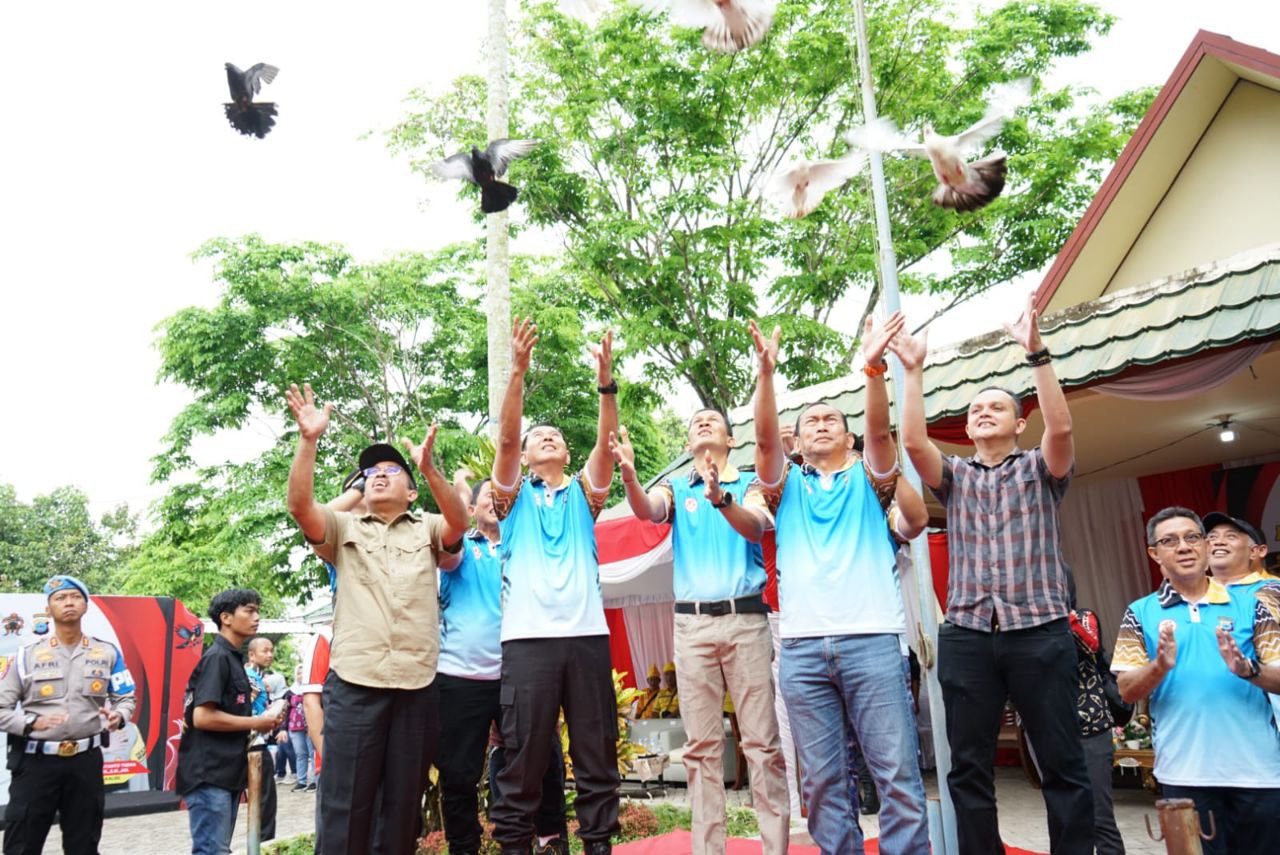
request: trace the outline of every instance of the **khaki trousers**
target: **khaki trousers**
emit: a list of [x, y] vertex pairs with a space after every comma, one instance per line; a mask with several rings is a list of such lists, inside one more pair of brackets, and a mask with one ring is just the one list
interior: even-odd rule
[[789, 808], [784, 766], [774, 709], [774, 686], [771, 672], [772, 644], [766, 614], [734, 614], [719, 616], [675, 614], [675, 663], [678, 677], [682, 722], [688, 738], [683, 756], [692, 808], [692, 842], [694, 855], [722, 855], [726, 846], [723, 703], [726, 686], [733, 702], [741, 734], [742, 749], [748, 764], [753, 803], [758, 816], [763, 853], [786, 853], [789, 841]]

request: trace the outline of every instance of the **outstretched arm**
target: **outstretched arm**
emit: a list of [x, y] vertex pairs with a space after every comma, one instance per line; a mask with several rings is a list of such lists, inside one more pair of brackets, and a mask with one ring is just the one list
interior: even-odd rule
[[1032, 370], [1038, 401], [1045, 424], [1041, 445], [1041, 450], [1049, 472], [1056, 478], [1064, 478], [1070, 473], [1074, 464], [1074, 445], [1071, 416], [1062, 388], [1057, 379], [1039, 331], [1038, 316], [1033, 295], [1028, 297], [1027, 308], [1013, 325], [1006, 324], [1005, 329], [1026, 351], [1029, 356], [1044, 352], [1044, 356], [1036, 360], [1040, 364], [1034, 364]]
[[888, 349], [896, 355], [903, 364], [905, 373], [904, 386], [900, 402], [902, 439], [906, 451], [924, 484], [932, 488], [937, 488], [942, 484], [943, 470], [942, 454], [935, 444], [928, 438], [923, 395], [923, 367], [927, 351], [927, 329], [917, 339], [903, 329], [888, 342]]
[[666, 521], [668, 514], [668, 505], [662, 489], [658, 488], [646, 493], [638, 480], [634, 464], [634, 449], [631, 445], [626, 427], [622, 425], [618, 435], [609, 435], [609, 449], [613, 460], [619, 468], [629, 505], [637, 518], [657, 523]]
[[875, 325], [872, 316], [867, 317], [862, 340], [862, 350], [866, 363], [864, 455], [867, 465], [874, 475], [887, 475], [894, 471], [897, 463], [896, 445], [890, 431], [889, 408], [885, 377], [884, 353], [889, 342], [903, 328], [904, 318], [901, 312], [896, 312], [881, 325]]
[[327, 428], [333, 404], [326, 404], [321, 410], [315, 406], [313, 393], [309, 384], [305, 384], [301, 393], [295, 383], [286, 392], [286, 401], [298, 425], [300, 436], [298, 447], [290, 471], [287, 492], [287, 505], [289, 513], [298, 523], [305, 537], [312, 542], [321, 542], [325, 535], [325, 520], [321, 506], [314, 499], [314, 473], [318, 439]]
[[775, 327], [771, 337], [766, 339], [755, 322], [751, 321], [749, 325], [756, 351], [758, 367], [757, 387], [754, 406], [756, 474], [762, 485], [769, 487], [777, 485], [782, 478], [787, 463], [780, 435], [775, 391], [773, 382], [781, 335], [780, 327]]
[[445, 525], [441, 537], [443, 545], [450, 546], [458, 542], [469, 528], [469, 515], [459, 493], [435, 465], [433, 451], [438, 425], [432, 423], [422, 444], [417, 446], [408, 439], [402, 440], [427, 483], [428, 489], [445, 519]]
[[520, 466], [521, 422], [523, 414], [524, 379], [529, 367], [532, 350], [537, 341], [537, 328], [529, 317], [515, 323], [512, 339], [512, 359], [511, 374], [499, 416], [499, 433], [496, 445], [492, 476], [496, 488], [512, 489], [520, 479]]
[[610, 437], [616, 435], [618, 428], [618, 416], [617, 397], [612, 370], [612, 330], [605, 333], [598, 347], [593, 345], [592, 349], [597, 365], [597, 382], [599, 388], [614, 388], [615, 391], [600, 393], [597, 437], [597, 441], [586, 462], [586, 470], [592, 488], [600, 493], [610, 486], [613, 473], [614, 458], [610, 450]]

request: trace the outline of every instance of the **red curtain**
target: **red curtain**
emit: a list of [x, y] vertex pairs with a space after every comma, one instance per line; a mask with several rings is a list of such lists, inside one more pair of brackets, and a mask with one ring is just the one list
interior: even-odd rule
[[[1218, 508], [1218, 491], [1215, 484], [1215, 473], [1221, 472], [1221, 466], [1216, 463], [1187, 469], [1151, 475], [1139, 478], [1138, 483], [1144, 506], [1144, 514], [1148, 519], [1161, 509], [1171, 506], [1181, 506], [1203, 515]], [[1153, 588], [1158, 587], [1163, 578], [1157, 564], [1149, 558], [1149, 566]]]
[[611, 660], [613, 669], [623, 674], [623, 686], [631, 688], [638, 688], [633, 669], [633, 662], [622, 608], [605, 608], [605, 614], [609, 631]]
[[935, 593], [945, 612], [947, 601], [947, 589], [949, 573], [948, 541], [946, 531], [927, 534], [931, 568]]
[[[936, 421], [927, 425], [927, 432], [929, 437], [937, 441], [953, 444], [972, 446], [972, 442], [966, 434], [967, 414], [960, 414]], [[1023, 418], [1029, 417], [1038, 407], [1038, 399], [1033, 396], [1022, 399]]]

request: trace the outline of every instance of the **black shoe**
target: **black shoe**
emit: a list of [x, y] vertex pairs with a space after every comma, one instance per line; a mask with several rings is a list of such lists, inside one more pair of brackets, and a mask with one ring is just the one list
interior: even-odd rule
[[294, 792], [306, 791], [308, 789], [308, 785], [304, 783], [297, 783], [290, 789]]
[[310, 783], [305, 786], [306, 791], [311, 792], [316, 792], [318, 788], [316, 783]]
[[880, 803], [876, 789], [873, 783], [869, 781], [859, 780], [857, 784], [859, 800], [859, 810], [860, 814], [868, 816], [878, 814], [880, 810]]
[[570, 855], [570, 851], [569, 842], [562, 837], [557, 837], [547, 842], [545, 846], [535, 844], [534, 851], [536, 855]]
[[598, 840], [596, 841], [585, 842], [584, 849], [584, 855], [611, 855], [611, 842], [608, 840]]

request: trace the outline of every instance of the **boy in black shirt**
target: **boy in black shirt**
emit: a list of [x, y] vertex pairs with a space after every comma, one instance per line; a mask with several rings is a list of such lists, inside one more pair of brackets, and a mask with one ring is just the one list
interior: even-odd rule
[[190, 676], [184, 702], [185, 727], [180, 741], [176, 788], [187, 804], [193, 855], [224, 855], [229, 852], [241, 793], [247, 785], [247, 731], [269, 732], [280, 722], [278, 717], [251, 714], [251, 691], [240, 649], [258, 630], [260, 596], [254, 590], [230, 589], [213, 597], [208, 614], [220, 630]]

